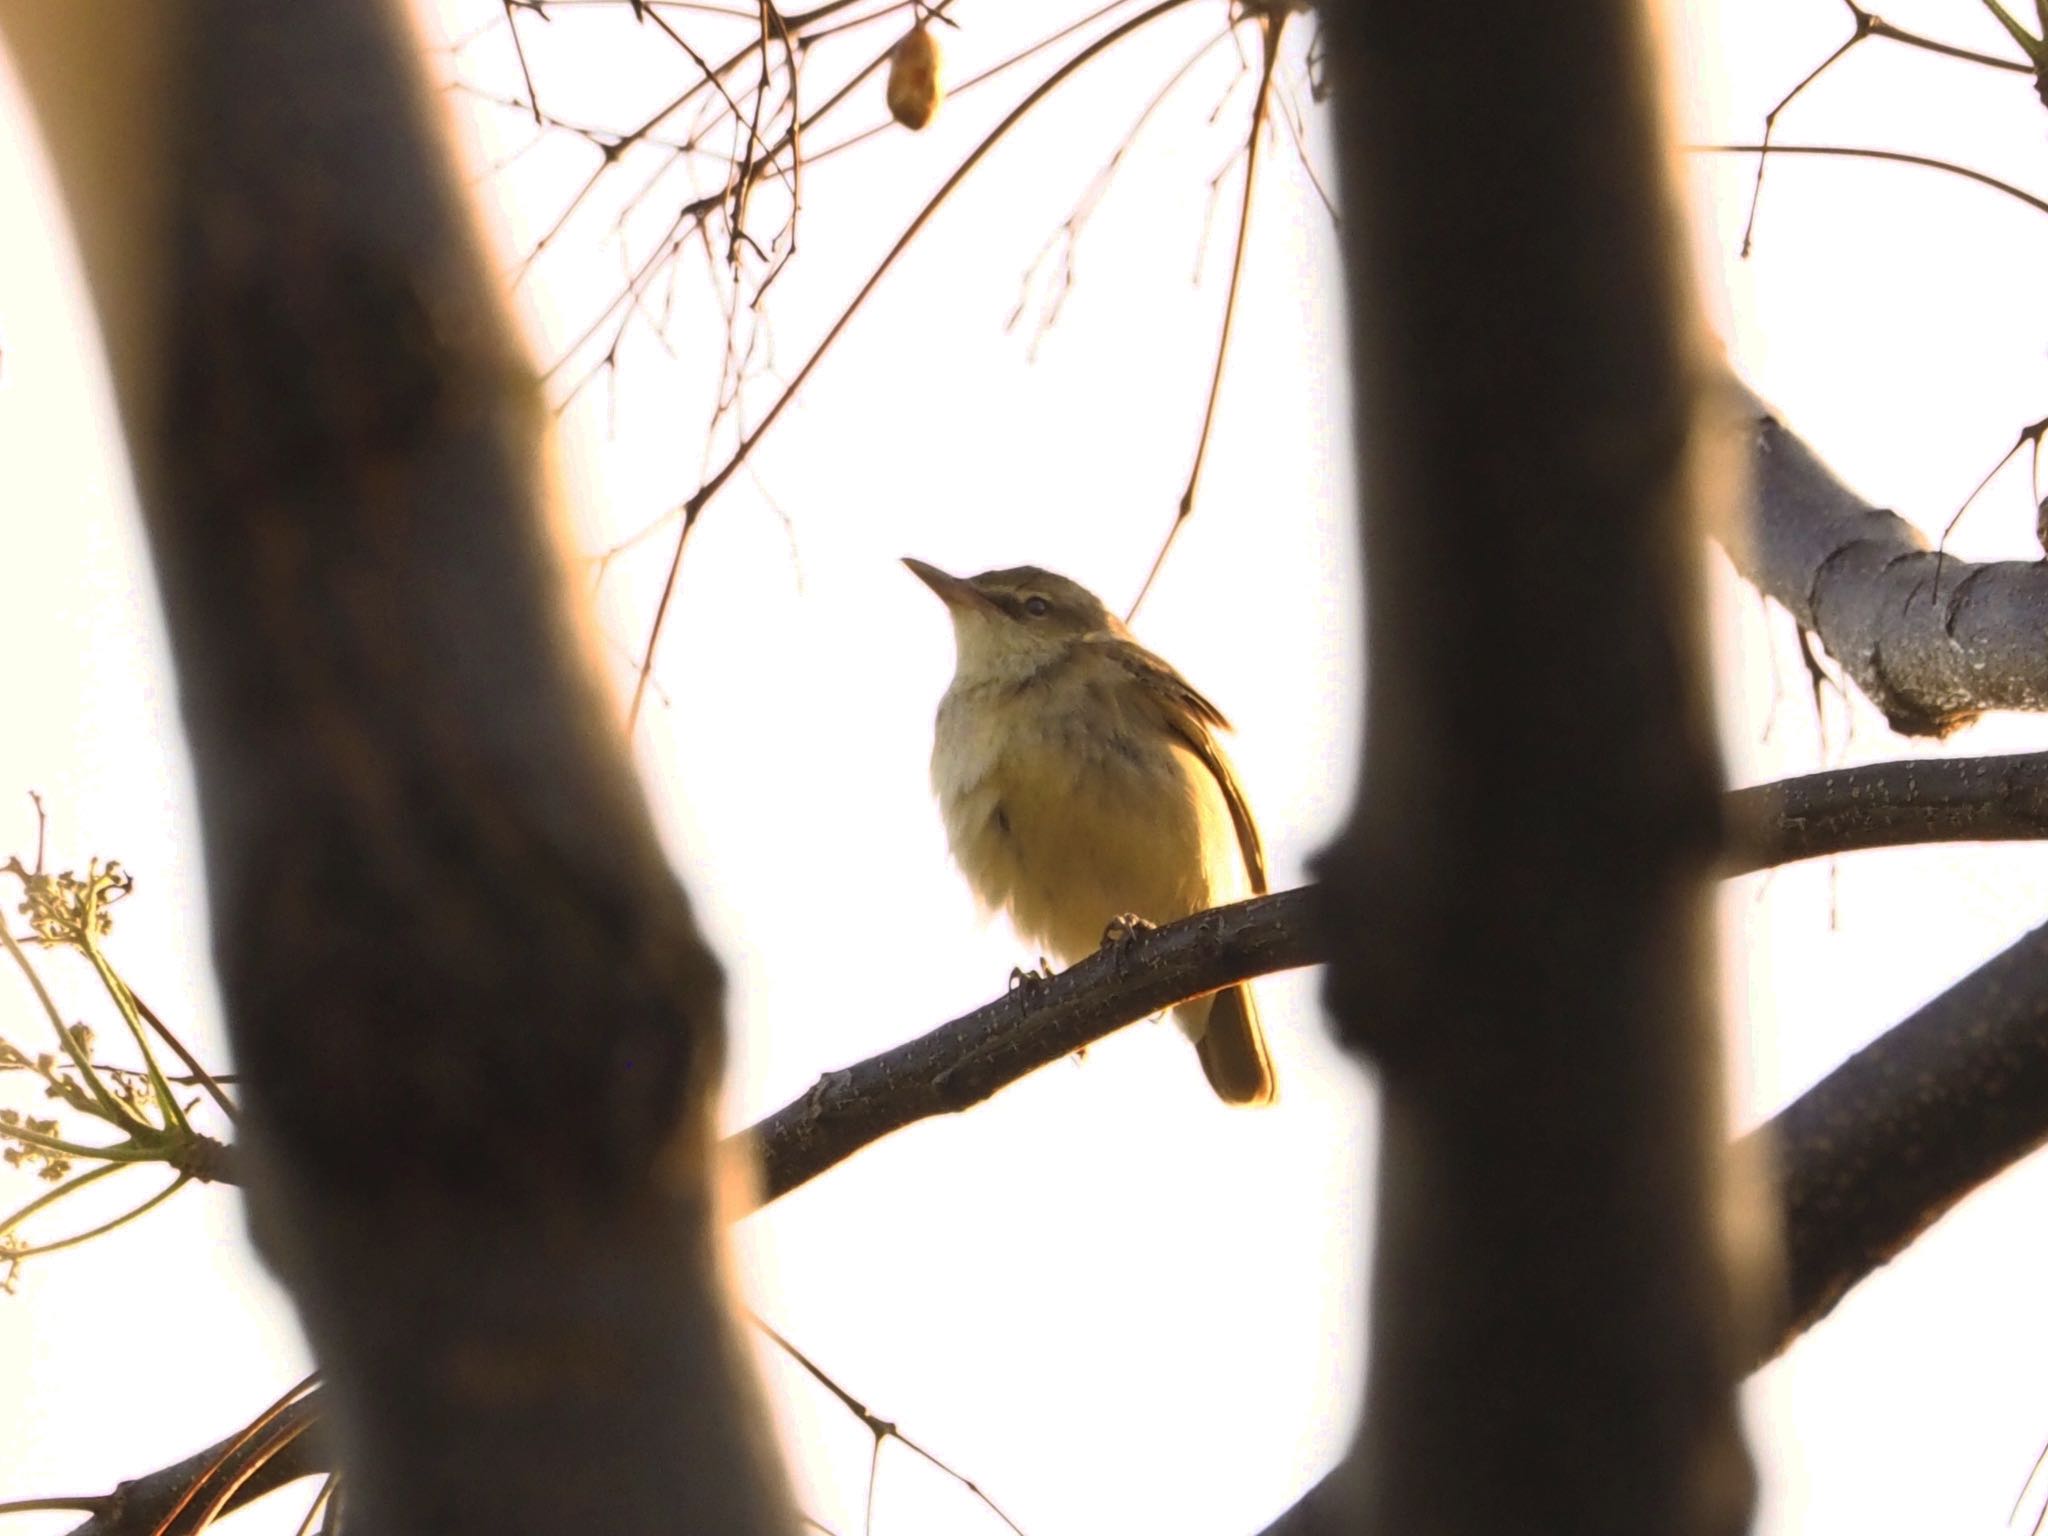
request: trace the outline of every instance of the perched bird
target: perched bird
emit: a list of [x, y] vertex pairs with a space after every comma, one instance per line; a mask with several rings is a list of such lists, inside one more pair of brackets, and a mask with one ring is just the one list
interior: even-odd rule
[[[1142, 647], [1093, 594], [1069, 579], [1027, 565], [960, 579], [914, 558], [904, 562], [947, 605], [955, 631], [957, 669], [938, 709], [931, 773], [952, 852], [977, 897], [990, 909], [1007, 909], [1020, 936], [1068, 965], [1099, 948], [1112, 921], [1128, 915], [1161, 924], [1266, 889], [1262, 846], [1244, 794], [1213, 733], [1228, 725], [1218, 710], [1165, 662]], [[1174, 1009], [1213, 1089], [1228, 1104], [1265, 1104], [1275, 1096], [1273, 1067], [1248, 985], [1238, 985]]]

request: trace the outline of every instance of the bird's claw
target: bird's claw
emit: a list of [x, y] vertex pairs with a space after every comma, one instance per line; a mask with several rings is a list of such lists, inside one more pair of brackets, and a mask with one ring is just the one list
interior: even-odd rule
[[1036, 969], [1029, 970], [1013, 966], [1009, 977], [1008, 990], [1014, 992], [1020, 990], [1034, 990], [1053, 979], [1054, 971], [1041, 955]]
[[1156, 930], [1156, 925], [1134, 913], [1125, 913], [1112, 918], [1105, 928], [1102, 937], [1102, 947], [1124, 947], [1142, 935]]

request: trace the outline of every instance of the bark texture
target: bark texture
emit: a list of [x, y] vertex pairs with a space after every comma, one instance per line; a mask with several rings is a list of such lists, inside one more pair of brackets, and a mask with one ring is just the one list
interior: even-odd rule
[[1724, 803], [1731, 833], [1721, 872], [1734, 875], [1805, 859], [1887, 847], [1938, 843], [2023, 841], [2048, 838], [2048, 752], [1971, 758], [1906, 760], [1829, 770], [1730, 792]]
[[1857, 497], [1755, 394], [1737, 385], [1749, 446], [1756, 511], [1742, 537], [1725, 541], [1739, 571], [1816, 635], [1895, 730], [1908, 735], [1945, 736], [1989, 709], [2048, 710], [2048, 564], [2037, 562], [1968, 563], [1936, 554], [1916, 526]]
[[[96, 293], [107, 294], [136, 248], [158, 254], [151, 346], [116, 351], [117, 378], [164, 598], [200, 793], [215, 948], [248, 1105], [247, 1183], [258, 1244], [292, 1290], [327, 1381], [326, 1407], [356, 1533], [781, 1532], [795, 1527], [721, 1273], [720, 1159], [710, 1114], [722, 1053], [721, 976], [663, 859], [577, 621], [547, 519], [546, 413], [471, 227], [395, 0], [175, 0], [184, 39], [162, 65], [156, 225], [135, 224], [91, 142], [62, 137], [63, 99], [95, 85], [42, 45], [65, 12], [36, 2], [5, 14], [74, 207]], [[116, 9], [96, 0], [69, 13], [83, 25]]]
[[1717, 773], [1705, 700], [1696, 493], [1706, 367], [1691, 322], [1642, 8], [1625, 0], [1464, 10], [1362, 2], [1328, 11], [1338, 101], [1361, 460], [1370, 675], [1362, 795], [1341, 841], [1324, 859], [1330, 1005], [1347, 1039], [1379, 1066], [1384, 1095], [1366, 1421], [1339, 1491], [1364, 1506], [1327, 1527], [1426, 1536], [1525, 1530], [1706, 1536], [1746, 1528], [1753, 1482], [1733, 1411], [1743, 1329], [1728, 1251], [1718, 1059], [1707, 970]]

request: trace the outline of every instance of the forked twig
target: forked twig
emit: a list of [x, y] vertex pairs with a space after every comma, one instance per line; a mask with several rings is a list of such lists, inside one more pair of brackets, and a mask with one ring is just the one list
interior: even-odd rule
[[876, 1481], [881, 1446], [886, 1439], [894, 1439], [966, 1489], [1017, 1536], [1025, 1536], [1019, 1527], [978, 1485], [904, 1433], [895, 1423], [880, 1418], [777, 1330], [749, 1308], [748, 1318], [775, 1344], [854, 1415], [873, 1437], [867, 1492], [864, 1531], [871, 1531]]
[[1880, 38], [1939, 55], [2002, 70], [2031, 73], [2029, 66], [1953, 45], [1899, 28], [1861, 7], [1855, 0], [1842, 0], [1852, 17], [1852, 34], [1787, 92], [1765, 115], [1763, 140], [1756, 150], [1758, 158], [1751, 200], [1738, 254], [1745, 259], [1751, 254], [1766, 164], [1776, 147], [1773, 141], [1777, 120], [1792, 102], [1859, 44], [1870, 38]]

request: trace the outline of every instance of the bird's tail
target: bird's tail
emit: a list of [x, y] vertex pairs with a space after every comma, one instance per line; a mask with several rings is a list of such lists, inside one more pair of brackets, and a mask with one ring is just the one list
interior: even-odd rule
[[1183, 1008], [1181, 1016], [1190, 1025], [1196, 1024], [1196, 1010], [1207, 1008], [1206, 1022], [1198, 1029], [1190, 1028], [1204, 1073], [1218, 1097], [1228, 1104], [1253, 1106], [1271, 1104], [1277, 1093], [1272, 1061], [1249, 986], [1241, 983]]

